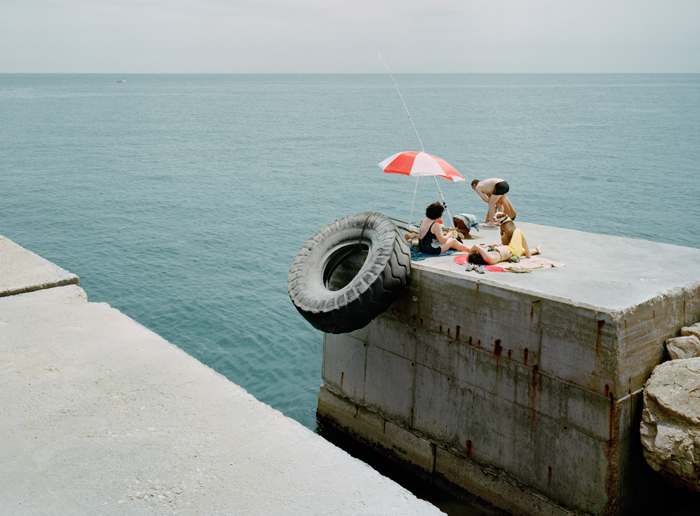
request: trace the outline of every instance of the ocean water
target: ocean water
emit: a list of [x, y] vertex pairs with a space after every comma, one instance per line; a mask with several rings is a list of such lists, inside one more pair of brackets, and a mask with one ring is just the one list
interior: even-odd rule
[[[285, 285], [289, 265], [305, 240], [334, 219], [360, 211], [378, 211], [405, 221], [409, 215], [415, 182], [403, 176], [383, 174], [376, 163], [402, 150], [419, 150], [418, 142], [389, 75], [32, 75], [0, 74], [0, 233], [79, 276], [90, 301], [109, 303], [303, 425], [314, 429], [316, 398], [321, 381], [322, 335], [309, 326], [290, 303]], [[451, 211], [485, 215], [486, 206], [468, 186], [471, 178], [505, 177], [519, 220], [700, 248], [700, 75], [395, 75], [426, 150], [450, 162], [468, 181], [440, 184]], [[430, 179], [419, 182], [414, 219], [439, 195]]]

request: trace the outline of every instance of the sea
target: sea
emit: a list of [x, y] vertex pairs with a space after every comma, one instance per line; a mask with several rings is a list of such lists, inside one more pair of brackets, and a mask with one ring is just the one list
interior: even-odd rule
[[[451, 213], [486, 214], [486, 205], [470, 187], [471, 180], [499, 176], [510, 183], [509, 196], [521, 221], [700, 248], [700, 74], [393, 74], [356, 74], [182, 74], [0, 74], [0, 234], [79, 276], [90, 302], [107, 302], [302, 425], [316, 429], [315, 413], [321, 374], [323, 334], [309, 326], [291, 303], [286, 289], [289, 266], [303, 243], [326, 224], [351, 213], [376, 211], [403, 221], [418, 221], [427, 205], [440, 199], [435, 181], [384, 173], [377, 164], [397, 152], [422, 149], [447, 161], [467, 179], [462, 182], [438, 181]], [[614, 254], [616, 249], [590, 249], [591, 254]], [[664, 267], [663, 254], [648, 267]]]

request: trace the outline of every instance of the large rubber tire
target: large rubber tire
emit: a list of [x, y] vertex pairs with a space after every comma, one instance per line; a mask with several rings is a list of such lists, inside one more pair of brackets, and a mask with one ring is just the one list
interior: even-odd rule
[[344, 217], [324, 227], [303, 245], [291, 265], [288, 277], [288, 292], [293, 303], [300, 313], [316, 328], [327, 333], [346, 333], [362, 328], [388, 309], [398, 297], [410, 274], [410, 251], [407, 243], [396, 227], [387, 217], [378, 213], [365, 212]]

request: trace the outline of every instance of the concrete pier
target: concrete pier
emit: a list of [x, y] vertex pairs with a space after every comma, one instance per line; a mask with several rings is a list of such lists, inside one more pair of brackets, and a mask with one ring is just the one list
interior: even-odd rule
[[[644, 462], [639, 441], [642, 389], [653, 368], [664, 359], [664, 341], [700, 318], [700, 250], [644, 241], [520, 223], [530, 246], [542, 244], [543, 256], [567, 266], [523, 274], [467, 272], [453, 261], [454, 256], [436, 257], [413, 263], [410, 284], [390, 310], [359, 331], [344, 335], [325, 335], [322, 385], [317, 412], [322, 419], [407, 466], [430, 481], [448, 487], [467, 490], [515, 514], [538, 515], [588, 514], [601, 515], [637, 514], [664, 482]], [[498, 231], [482, 229], [482, 242], [498, 243]]]
[[89, 303], [75, 276], [0, 236], [0, 487], [0, 513], [16, 516], [45, 514], [78, 516], [99, 514], [266, 515], [432, 515], [442, 513], [286, 416], [256, 400], [239, 387], [105, 303]]

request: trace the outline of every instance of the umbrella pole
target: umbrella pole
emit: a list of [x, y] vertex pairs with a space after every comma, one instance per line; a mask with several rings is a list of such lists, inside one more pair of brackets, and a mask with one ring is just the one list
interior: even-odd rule
[[453, 220], [448, 208], [447, 207], [445, 200], [438, 183], [437, 178], [433, 175], [434, 180], [439, 192], [444, 207], [447, 212], [449, 219], [450, 223], [448, 227], [452, 228], [454, 224]]
[[[387, 70], [397, 91], [411, 123], [417, 138], [421, 147], [421, 151], [425, 153], [424, 148], [417, 131], [414, 123], [397, 85], [388, 67], [380, 55], [378, 54], [379, 57], [382, 62]], [[433, 176], [434, 179], [442, 200], [443, 205], [447, 212], [450, 222], [449, 228], [452, 228], [454, 224], [453, 220], [447, 207], [443, 196], [436, 178], [437, 177]], [[411, 211], [411, 215], [409, 218], [409, 227], [411, 219], [413, 208], [413, 203], [412, 205]], [[416, 192], [414, 189], [414, 203], [415, 199]], [[416, 189], [417, 191], [417, 181], [416, 183]]]
[[418, 181], [418, 177], [416, 177], [416, 184], [414, 189], [414, 193], [412, 205], [411, 210], [408, 221], [409, 230], [410, 229], [412, 217], [413, 210], [414, 208], [415, 200], [417, 189]]

